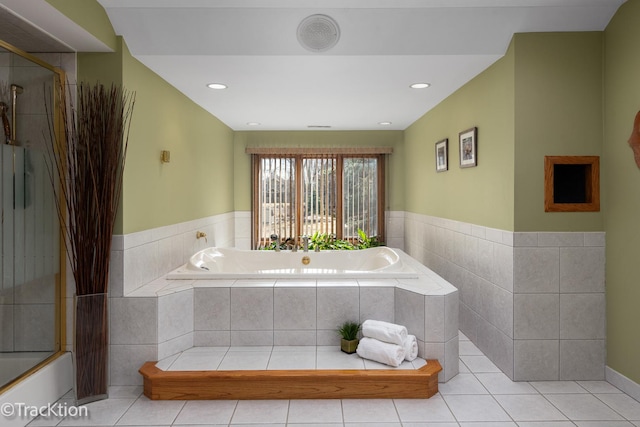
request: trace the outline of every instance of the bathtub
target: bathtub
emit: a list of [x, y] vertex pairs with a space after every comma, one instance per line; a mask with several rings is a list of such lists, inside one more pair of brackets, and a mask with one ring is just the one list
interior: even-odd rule
[[230, 278], [336, 278], [417, 278], [419, 273], [415, 265], [411, 265], [410, 258], [400, 250], [384, 247], [378, 247], [360, 250], [307, 252], [242, 250], [230, 248], [211, 247], [200, 251], [192, 256], [186, 264], [168, 274], [166, 279], [207, 279]]
[[[164, 359], [192, 347], [295, 346], [332, 346], [336, 344], [336, 326], [347, 319], [376, 319], [402, 324], [417, 338], [420, 358], [438, 359], [443, 369], [438, 381], [446, 382], [458, 373], [458, 290], [443, 278], [400, 249], [383, 247], [349, 251], [294, 252], [257, 251], [212, 247], [193, 254], [187, 263], [172, 272], [129, 293], [123, 299], [136, 298], [135, 302], [119, 304], [125, 319], [131, 316], [158, 333], [151, 343], [147, 336], [141, 336], [141, 343], [153, 346], [158, 359]], [[129, 325], [112, 330], [113, 342], [130, 342]], [[141, 346], [132, 344], [132, 352]], [[139, 360], [138, 368], [148, 360]], [[304, 257], [308, 257], [308, 264], [303, 263]]]

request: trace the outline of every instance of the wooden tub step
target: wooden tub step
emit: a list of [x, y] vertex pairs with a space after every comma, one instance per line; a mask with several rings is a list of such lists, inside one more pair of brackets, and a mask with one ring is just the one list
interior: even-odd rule
[[153, 400], [234, 400], [309, 399], [355, 399], [404, 398], [429, 398], [438, 392], [438, 373], [443, 369], [437, 360], [427, 360], [427, 364], [416, 370], [397, 370], [393, 369], [371, 370], [248, 370], [226, 371], [164, 371], [156, 367], [156, 362], [146, 362], [139, 370], [144, 380], [144, 395]]

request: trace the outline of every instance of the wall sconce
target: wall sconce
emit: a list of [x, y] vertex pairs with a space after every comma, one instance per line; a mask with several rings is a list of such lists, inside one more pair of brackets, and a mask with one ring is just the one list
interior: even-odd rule
[[166, 150], [162, 150], [161, 153], [161, 162], [164, 163], [169, 163], [170, 161], [170, 151]]

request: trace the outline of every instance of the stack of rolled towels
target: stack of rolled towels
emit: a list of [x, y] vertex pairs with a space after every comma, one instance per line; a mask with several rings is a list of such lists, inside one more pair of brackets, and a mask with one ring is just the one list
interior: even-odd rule
[[377, 320], [366, 320], [362, 325], [362, 333], [363, 337], [359, 342], [356, 352], [360, 357], [396, 367], [400, 365], [404, 360], [412, 361], [418, 356], [418, 349], [416, 337], [408, 334], [407, 328], [404, 326]]

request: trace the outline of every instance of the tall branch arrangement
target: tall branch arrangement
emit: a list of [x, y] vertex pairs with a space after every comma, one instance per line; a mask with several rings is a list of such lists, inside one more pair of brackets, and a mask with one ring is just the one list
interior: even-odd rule
[[59, 192], [57, 208], [71, 267], [76, 285], [76, 296], [107, 292], [110, 254], [113, 230], [122, 190], [123, 175], [127, 150], [130, 122], [136, 95], [115, 85], [108, 88], [100, 84], [78, 83], [77, 88], [77, 108], [72, 104], [70, 91], [61, 86], [57, 97], [60, 104], [60, 119], [63, 129], [62, 134], [56, 133], [53, 126], [49, 125], [52, 144], [50, 154], [52, 168], [60, 179], [60, 186], [54, 186]]
[[[50, 131], [49, 169], [54, 189], [57, 193], [56, 204], [63, 236], [76, 286], [76, 295], [74, 301], [74, 348], [75, 394], [78, 405], [108, 397], [108, 293], [110, 254], [114, 226], [121, 194], [131, 116], [136, 96], [114, 85], [108, 89], [99, 84], [92, 86], [81, 82], [77, 87], [77, 109], [70, 103], [71, 95], [60, 83], [56, 96], [59, 108], [49, 127]], [[64, 131], [57, 131], [60, 126]]]

